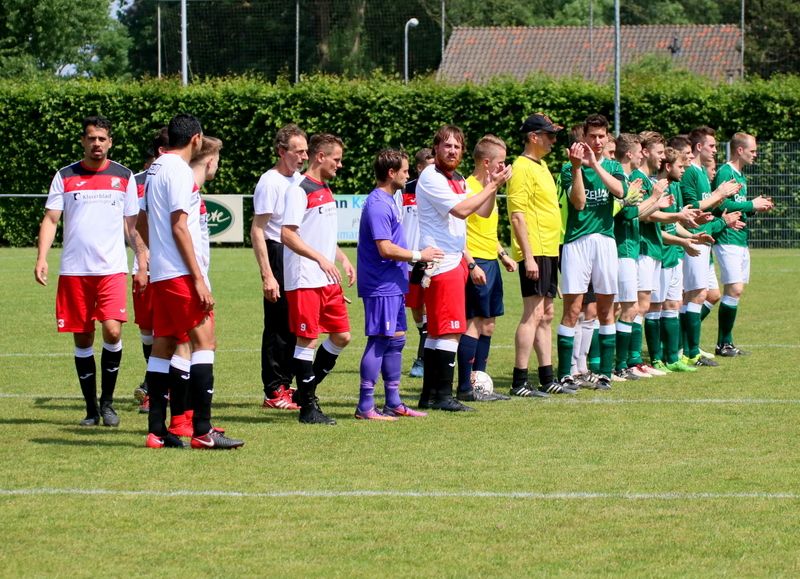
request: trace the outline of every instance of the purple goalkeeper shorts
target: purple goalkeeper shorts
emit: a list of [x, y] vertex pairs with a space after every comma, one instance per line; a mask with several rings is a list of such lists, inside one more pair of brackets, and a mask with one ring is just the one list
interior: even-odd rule
[[363, 297], [365, 312], [365, 336], [393, 336], [398, 332], [405, 332], [407, 328], [405, 309], [405, 297], [401, 295], [388, 296]]

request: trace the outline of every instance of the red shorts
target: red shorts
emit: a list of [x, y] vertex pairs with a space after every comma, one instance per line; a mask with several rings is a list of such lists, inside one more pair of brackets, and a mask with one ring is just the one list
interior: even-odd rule
[[463, 334], [466, 330], [466, 317], [465, 290], [468, 273], [466, 262], [463, 258], [458, 267], [445, 273], [431, 277], [430, 284], [424, 294], [428, 325], [428, 334], [432, 337], [437, 337], [449, 334]]
[[300, 288], [285, 292], [289, 310], [289, 330], [298, 337], [309, 339], [316, 339], [320, 333], [344, 333], [350, 331], [348, 315], [341, 286], [337, 283], [318, 288]]
[[154, 282], [149, 284], [152, 289], [153, 317], [153, 332], [155, 337], [171, 337], [177, 339], [179, 343], [189, 342], [188, 332], [200, 324], [210, 314], [205, 310], [195, 289], [190, 275]]
[[409, 284], [409, 290], [405, 297], [406, 307], [412, 309], [421, 309], [424, 305], [424, 299], [425, 289], [419, 284]]
[[148, 283], [145, 287], [144, 292], [138, 292], [132, 291], [133, 303], [136, 325], [139, 326], [140, 330], [153, 331], [153, 311], [152, 286]]
[[119, 273], [101, 276], [79, 276], [63, 275], [59, 276], [56, 300], [56, 311], [58, 332], [87, 333], [95, 331], [95, 321], [116, 320], [122, 322], [127, 322], [126, 273]]

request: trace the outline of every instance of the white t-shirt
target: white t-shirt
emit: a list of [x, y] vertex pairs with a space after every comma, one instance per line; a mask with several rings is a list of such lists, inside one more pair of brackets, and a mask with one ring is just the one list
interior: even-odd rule
[[[201, 195], [200, 200], [199, 215], [200, 235], [201, 239], [200, 243], [195, 245], [196, 258], [199, 266], [202, 272], [209, 290], [211, 289], [208, 275], [210, 266], [210, 232], [208, 223], [209, 217], [205, 203]], [[195, 191], [200, 195], [199, 187], [195, 184]]]
[[101, 170], [94, 171], [77, 162], [58, 171], [52, 180], [46, 204], [46, 209], [62, 211], [64, 224], [63, 235], [64, 240], [60, 268], [60, 275], [100, 276], [128, 272], [128, 267], [124, 231], [124, 218], [138, 214], [137, 192], [135, 179], [131, 170], [109, 159]]
[[[143, 207], [144, 203], [144, 196], [147, 174], [147, 170], [134, 174], [134, 178], [136, 182], [138, 201], [138, 205], [140, 209], [146, 211], [146, 206]], [[138, 271], [138, 261], [135, 254], [135, 248], [131, 248], [134, 250], [132, 268], [131, 272], [134, 276]]]
[[265, 238], [276, 242], [281, 242], [281, 230], [285, 209], [285, 199], [287, 190], [301, 181], [302, 177], [298, 171], [291, 176], [285, 176], [273, 168], [263, 174], [255, 188], [253, 202], [255, 215], [271, 214], [270, 218], [264, 229]]
[[[298, 226], [297, 232], [304, 242], [320, 253], [333, 263], [336, 257], [338, 224], [336, 206], [332, 192], [328, 185], [305, 176], [299, 184], [288, 189], [286, 195], [286, 203], [283, 222], [283, 226]], [[297, 254], [284, 245], [284, 281], [286, 290], [323, 287], [332, 283], [319, 266], [317, 262]]]
[[449, 214], [452, 208], [467, 198], [464, 178], [456, 172], [449, 178], [433, 165], [429, 165], [420, 174], [416, 187], [416, 199], [419, 216], [420, 230], [420, 247], [434, 246], [446, 253], [434, 275], [446, 272], [456, 268], [462, 259], [466, 241], [466, 221]]
[[396, 197], [399, 208], [407, 245], [407, 249], [416, 250], [422, 249], [419, 244], [420, 240], [420, 226], [418, 210], [416, 198], [416, 188], [417, 180], [407, 182], [405, 192], [397, 192]]
[[181, 211], [187, 214], [187, 224], [199, 267], [202, 253], [202, 234], [200, 224], [200, 195], [195, 183], [193, 173], [189, 165], [177, 154], [167, 153], [160, 156], [149, 168], [145, 196], [148, 218], [150, 258], [150, 278], [153, 282], [171, 279], [191, 274], [178, 249], [173, 236], [171, 218], [171, 214], [176, 211]]

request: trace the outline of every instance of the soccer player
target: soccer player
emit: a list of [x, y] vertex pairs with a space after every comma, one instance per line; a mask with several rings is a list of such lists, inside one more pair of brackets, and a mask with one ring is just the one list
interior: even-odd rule
[[499, 166], [480, 193], [467, 199], [463, 177], [455, 171], [461, 161], [465, 144], [464, 134], [459, 127], [447, 125], [440, 128], [434, 136], [433, 145], [435, 162], [421, 172], [417, 185], [417, 201], [420, 220], [422, 245], [436, 247], [444, 251], [444, 256], [431, 270], [427, 270], [422, 284], [429, 284], [425, 296], [429, 335], [424, 346], [425, 370], [419, 407], [449, 411], [472, 411], [452, 396], [455, 363], [459, 339], [466, 329], [465, 285], [468, 271], [464, 254], [466, 238], [465, 218], [476, 212], [483, 217], [489, 217], [495, 205], [497, 189], [510, 177], [511, 167]]
[[[342, 166], [344, 144], [337, 136], [322, 133], [312, 136], [308, 144], [309, 166], [300, 183], [288, 189], [281, 233], [284, 246], [284, 274], [285, 292], [288, 303], [290, 329], [297, 336], [293, 359], [297, 390], [293, 399], [300, 407], [299, 422], [309, 424], [335, 425], [336, 421], [321, 410], [316, 397], [317, 386], [333, 368], [339, 355], [351, 340], [348, 316], [341, 285], [342, 277], [334, 261], [340, 262], [348, 278], [349, 287], [355, 282], [355, 270], [346, 255], [337, 246], [337, 213], [332, 191], [327, 183]], [[315, 353], [319, 333], [328, 333], [329, 337]]]
[[289, 328], [288, 304], [286, 300], [284, 287], [283, 246], [281, 239], [281, 229], [285, 207], [286, 191], [301, 180], [300, 172], [308, 158], [307, 135], [296, 124], [290, 124], [281, 128], [275, 136], [274, 149], [278, 159], [274, 167], [264, 173], [256, 186], [254, 194], [254, 215], [250, 235], [262, 282], [264, 321], [261, 348], [261, 376], [264, 392], [263, 407], [297, 411], [300, 407], [292, 401], [292, 361], [296, 339]]
[[[556, 184], [544, 159], [552, 150], [558, 133], [562, 128], [541, 112], [528, 117], [520, 127], [525, 149], [512, 165], [513, 173], [508, 185], [507, 203], [512, 233], [512, 252], [514, 261], [518, 263], [523, 310], [515, 335], [515, 358], [510, 395], [523, 397], [546, 398], [550, 390], [558, 390], [553, 371], [551, 326], [554, 314], [553, 300], [557, 293], [558, 279], [558, 257], [562, 222]], [[538, 386], [529, 383], [528, 368], [531, 349], [535, 349], [538, 362]]]
[[[724, 229], [717, 237], [713, 252], [720, 265], [723, 293], [718, 316], [718, 335], [715, 354], [725, 357], [733, 357], [748, 354], [734, 345], [733, 331], [739, 303], [745, 284], [749, 283], [750, 271], [750, 256], [748, 246], [749, 228], [738, 230], [729, 227]], [[747, 201], [747, 181], [743, 173], [743, 168], [754, 163], [757, 155], [757, 144], [754, 136], [741, 132], [736, 132], [730, 142], [730, 160], [718, 169], [714, 182], [715, 188], [732, 179], [742, 186], [734, 197], [726, 199], [717, 209], [718, 213], [736, 211], [741, 212], [741, 220], [746, 224], [748, 215], [773, 209], [774, 205], [771, 199], [760, 195]]]
[[[396, 191], [402, 190], [408, 179], [408, 159], [406, 153], [386, 148], [378, 154], [374, 164], [377, 186], [369, 195], [363, 207], [360, 223], [357, 256], [358, 272], [358, 294], [363, 300], [365, 311], [365, 332], [367, 343], [360, 365], [360, 393], [355, 415], [357, 419], [385, 421], [397, 420], [397, 416], [424, 417], [426, 413], [410, 409], [400, 398], [399, 389], [402, 365], [402, 353], [405, 343], [406, 322], [404, 296], [408, 290], [408, 274], [406, 262], [431, 262], [444, 256], [440, 249], [428, 247], [420, 251], [407, 249], [399, 210], [393, 198]], [[385, 392], [385, 404], [382, 412], [375, 407], [374, 390], [379, 374], [383, 376]]]
[[[457, 399], [464, 401], [486, 401], [507, 400], [511, 398], [496, 392], [477, 391], [472, 387], [471, 378], [473, 370], [486, 372], [491, 344], [497, 317], [503, 315], [503, 285], [498, 258], [508, 272], [516, 271], [517, 264], [510, 257], [498, 240], [498, 211], [496, 203], [488, 219], [474, 213], [466, 219], [467, 250], [465, 254], [469, 273], [466, 290], [466, 307], [467, 329], [459, 341], [457, 356], [458, 360], [458, 376]], [[473, 174], [466, 180], [467, 196], [471, 197], [479, 193], [488, 182], [491, 174], [506, 163], [506, 144], [495, 135], [486, 135], [477, 142], [473, 152], [475, 167]]]
[[[136, 183], [131, 170], [107, 158], [112, 142], [112, 126], [109, 120], [101, 116], [90, 116], [83, 119], [81, 141], [84, 151], [83, 159], [59, 170], [52, 180], [39, 232], [38, 253], [34, 274], [36, 282], [47, 286], [48, 274], [47, 254], [53, 242], [59, 220], [64, 215], [63, 243], [56, 301], [56, 313], [58, 332], [72, 332], [75, 348], [75, 366], [86, 407], [86, 416], [79, 424], [83, 426], [96, 426], [102, 421], [104, 426], [117, 427], [120, 421], [113, 407], [113, 397], [122, 355], [121, 328], [126, 319], [126, 280], [128, 271], [125, 240], [135, 249], [140, 245], [135, 229], [135, 216], [138, 212]], [[101, 358], [101, 393], [98, 407], [94, 350], [95, 320], [101, 323], [103, 342]]]
[[[703, 305], [706, 301], [709, 284], [714, 273], [710, 246], [703, 244], [698, 247], [700, 253], [696, 257], [688, 253], [683, 260], [684, 302], [685, 312], [682, 317], [685, 328], [686, 343], [684, 349], [685, 363], [701, 366], [718, 366], [716, 362], [702, 354], [700, 350], [701, 320]], [[739, 191], [741, 186], [733, 180], [726, 181], [716, 190], [712, 192], [711, 183], [704, 168], [709, 162], [713, 162], [717, 153], [715, 131], [707, 126], [701, 126], [692, 130], [688, 136], [693, 158], [686, 170], [681, 181], [681, 190], [684, 203], [705, 211], [713, 209], [725, 199]], [[715, 238], [728, 226], [725, 219], [718, 217], [700, 227], [694, 232], [704, 232]], [[726, 213], [726, 219], [731, 217], [738, 218], [741, 214], [737, 212], [730, 214]]]
[[596, 293], [600, 340], [600, 376], [593, 385], [596, 389], [610, 390], [610, 377], [614, 364], [615, 334], [613, 298], [617, 290], [617, 254], [613, 234], [613, 197], [620, 199], [624, 197], [627, 187], [622, 169], [618, 162], [603, 158], [602, 154], [608, 137], [608, 122], [604, 116], [594, 113], [584, 121], [584, 142], [572, 144], [569, 150], [569, 164], [562, 169], [561, 181], [569, 196], [568, 218], [562, 254], [562, 291], [564, 299], [563, 314], [557, 333], [558, 353], [559, 357], [558, 374], [561, 391], [574, 393], [577, 386], [574, 378], [570, 375], [575, 329], [581, 309], [583, 298], [591, 282]]
[[[419, 340], [417, 354], [409, 373], [410, 377], [422, 377], [424, 372], [424, 344], [427, 337], [427, 318], [425, 314], [424, 299], [424, 290], [418, 282], [409, 284], [409, 292], [406, 296], [406, 306], [410, 309], [419, 334]], [[401, 221], [405, 232], [407, 247], [412, 250], [419, 249], [420, 230], [418, 212], [416, 202], [416, 187], [417, 179], [408, 180], [402, 191], [398, 205], [401, 207]], [[415, 155], [415, 167], [417, 176], [435, 160], [431, 148], [421, 148]], [[424, 267], [425, 263], [420, 263], [419, 267]]]
[[[152, 290], [145, 280], [144, 291], [132, 291], [134, 311], [134, 320], [139, 329], [145, 363], [147, 364], [152, 350], [153, 338], [152, 326], [153, 322]], [[146, 152], [146, 160], [143, 171], [134, 175], [136, 182], [138, 197], [141, 203], [144, 197], [147, 170], [152, 163], [168, 146], [167, 127], [162, 127], [156, 134]], [[134, 397], [139, 403], [139, 413], [145, 414], [149, 412], [149, 399], [146, 380], [141, 383], [134, 391]], [[135, 279], [138, 271], [138, 260], [134, 258], [132, 274]]]
[[[154, 345], [148, 365], [147, 380], [151, 402], [146, 443], [148, 448], [184, 447], [179, 437], [167, 431], [165, 424], [167, 394], [170, 384], [170, 362], [178, 344], [190, 341], [192, 348], [189, 385], [193, 422], [192, 449], [228, 449], [242, 447], [243, 441], [228, 437], [211, 426], [211, 409], [214, 390], [214, 365], [216, 342], [212, 312], [215, 303], [203, 265], [204, 242], [201, 230], [200, 197], [189, 162], [203, 147], [202, 127], [198, 119], [188, 114], [179, 114], [172, 118], [168, 126], [169, 150], [155, 161], [148, 170], [145, 198], [147, 209], [147, 226], [149, 246], [149, 269], [153, 292], [154, 314]], [[147, 266], [147, 255], [141, 251], [137, 256], [141, 271]]]

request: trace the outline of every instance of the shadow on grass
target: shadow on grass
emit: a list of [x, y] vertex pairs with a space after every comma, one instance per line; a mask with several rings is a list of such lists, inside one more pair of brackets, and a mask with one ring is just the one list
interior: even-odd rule
[[97, 446], [137, 448], [143, 445], [130, 442], [103, 439], [81, 440], [75, 440], [59, 438], [31, 438], [30, 442], [43, 445], [64, 446], [79, 446], [88, 447]]
[[50, 420], [31, 418], [4, 418], [0, 420], [0, 425], [4, 424], [11, 425], [29, 425], [48, 424], [60, 426], [68, 425], [69, 423], [62, 420]]

